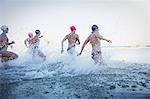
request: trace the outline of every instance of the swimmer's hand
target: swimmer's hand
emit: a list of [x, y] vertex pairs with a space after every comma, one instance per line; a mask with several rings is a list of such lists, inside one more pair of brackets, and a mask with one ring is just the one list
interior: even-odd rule
[[10, 43], [15, 44], [15, 42], [13, 41]]
[[65, 51], [62, 49], [61, 52], [61, 54]]
[[83, 53], [79, 52], [81, 53], [77, 54], [77, 56], [79, 56]]
[[40, 38], [44, 37], [42, 36], [38, 37]]
[[107, 42], [112, 43], [112, 41], [111, 40], [107, 40]]
[[8, 43], [8, 45], [15, 44], [15, 42], [13, 40], [12, 42]]

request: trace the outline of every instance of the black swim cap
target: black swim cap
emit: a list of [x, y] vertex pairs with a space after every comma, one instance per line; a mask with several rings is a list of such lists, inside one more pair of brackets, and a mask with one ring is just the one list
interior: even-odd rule
[[97, 25], [93, 25], [91, 29], [93, 30], [91, 31], [94, 31], [99, 28], [98, 27]]
[[36, 29], [38, 30], [35, 30], [35, 33], [38, 34], [40, 33], [40, 30]]

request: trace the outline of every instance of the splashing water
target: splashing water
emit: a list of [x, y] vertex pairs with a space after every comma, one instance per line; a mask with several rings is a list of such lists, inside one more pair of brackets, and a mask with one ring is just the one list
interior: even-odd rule
[[[17, 90], [13, 91], [17, 97], [26, 98], [26, 92], [23, 92], [28, 90], [27, 87], [32, 87], [34, 93], [37, 90], [37, 94], [31, 95], [31, 99], [43, 93], [40, 90], [53, 90], [50, 96], [44, 99], [49, 99], [49, 97], [56, 98], [55, 92], [59, 96], [66, 97], [76, 97], [75, 93], [77, 93], [74, 89], [79, 90], [75, 88], [80, 85], [77, 84], [86, 84], [81, 86], [80, 90], [78, 93], [79, 96], [83, 98], [88, 98], [83, 95], [88, 93], [83, 93], [90, 90], [85, 90], [85, 85], [89, 88], [96, 88], [93, 86], [102, 86], [106, 89], [116, 88], [117, 90], [124, 91], [124, 90], [128, 91], [133, 90], [132, 84], [138, 88], [134, 88], [134, 90], [149, 90], [150, 86], [149, 81], [150, 80], [148, 76], [150, 72], [150, 64], [148, 63], [150, 60], [145, 60], [146, 58], [150, 59], [150, 56], [146, 55], [149, 51], [150, 53], [150, 49], [146, 48], [135, 49], [131, 48], [102, 48], [103, 56], [103, 63], [100, 65], [95, 65], [90, 55], [90, 51], [85, 51], [82, 56], [71, 56], [65, 53], [61, 55], [59, 50], [51, 50], [47, 48], [41, 51], [46, 52], [47, 60], [43, 62], [42, 60], [38, 59], [32, 60], [30, 54], [29, 56], [25, 50], [16, 61], [9, 62], [9, 66], [0, 66], [0, 79], [1, 77], [0, 84], [10, 83], [10, 85], [14, 83], [18, 83]], [[40, 86], [42, 88], [36, 89], [33, 85], [39, 84], [39, 82], [42, 83]], [[69, 96], [70, 89], [73, 95], [74, 96]], [[25, 96], [19, 96], [18, 92], [19, 93], [25, 95]], [[55, 86], [54, 88], [49, 87], [51, 86]], [[65, 92], [64, 96], [62, 96], [64, 91]], [[140, 58], [139, 56], [143, 57], [145, 58]], [[20, 85], [21, 81], [23, 84]], [[20, 90], [23, 88], [25, 90]], [[93, 96], [88, 96], [89, 98]], [[105, 93], [104, 95], [108, 96]], [[50, 85], [47, 83], [51, 83]], [[29, 92], [30, 94], [33, 92]], [[80, 94], [82, 93], [82, 97]], [[43, 84], [45, 83], [48, 85]], [[100, 87], [95, 87], [98, 88]], [[95, 90], [97, 89], [92, 89]]]
[[46, 52], [47, 50], [46, 57], [47, 55], [47, 60], [43, 62], [42, 59], [37, 57], [34, 61], [31, 56], [31, 55], [28, 54], [27, 51], [22, 52], [22, 55], [20, 55], [19, 59], [16, 60], [8, 63], [13, 69], [13, 66], [21, 67], [25, 69], [31, 70], [35, 70], [33, 72], [27, 73], [25, 72], [26, 74], [32, 76], [33, 78], [33, 75], [37, 77], [43, 76], [49, 76], [54, 74], [61, 73], [64, 75], [70, 74], [75, 75], [85, 74], [94, 73], [99, 73], [99, 71], [103, 69], [114, 68], [124, 68], [128, 67], [127, 62], [134, 63], [142, 63], [140, 64], [149, 63], [150, 61], [150, 57], [148, 53], [150, 52], [150, 49], [148, 48], [139, 49], [125, 48], [119, 48], [121, 49], [113, 48], [104, 48], [103, 51], [103, 63], [100, 65], [94, 65], [94, 63], [92, 59], [91, 60], [90, 52], [87, 51], [83, 53], [83, 55], [79, 57], [75, 55], [73, 56], [66, 54], [59, 54], [61, 53], [57, 50], [52, 51], [48, 51], [48, 49], [45, 49]]

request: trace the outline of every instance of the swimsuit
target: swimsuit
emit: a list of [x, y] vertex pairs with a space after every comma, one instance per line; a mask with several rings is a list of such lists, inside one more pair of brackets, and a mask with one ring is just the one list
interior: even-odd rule
[[39, 51], [39, 47], [36, 45], [32, 45], [30, 49], [30, 52], [33, 53], [31, 54], [35, 56], [38, 52]]
[[70, 45], [67, 49], [67, 51], [69, 54], [73, 54], [75, 51], [75, 43], [74, 45]]
[[5, 45], [1, 47], [0, 46], [0, 51], [4, 50], [2, 49], [5, 48]]
[[101, 55], [101, 51], [92, 51], [91, 56], [93, 60], [97, 55]]
[[73, 48], [75, 48], [75, 45], [68, 47], [67, 50], [68, 51], [72, 49]]

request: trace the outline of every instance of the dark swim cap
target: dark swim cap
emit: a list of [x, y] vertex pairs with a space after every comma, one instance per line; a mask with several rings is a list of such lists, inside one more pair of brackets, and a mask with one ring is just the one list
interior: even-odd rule
[[97, 25], [93, 25], [91, 29], [93, 30], [91, 31], [94, 31], [99, 28], [98, 27]]
[[35, 30], [35, 33], [38, 34], [40, 33], [40, 30]]

